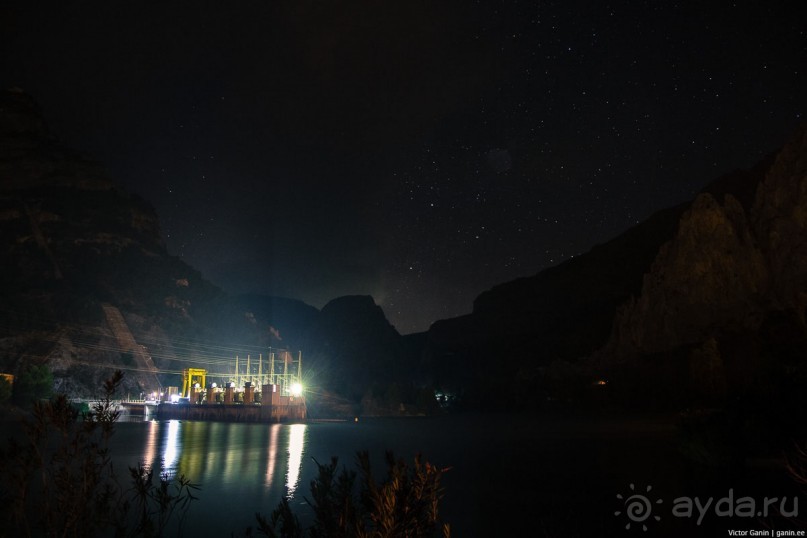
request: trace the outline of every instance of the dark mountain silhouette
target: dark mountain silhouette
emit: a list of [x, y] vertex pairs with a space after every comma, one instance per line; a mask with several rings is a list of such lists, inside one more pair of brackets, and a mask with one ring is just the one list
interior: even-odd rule
[[[125, 331], [117, 334], [106, 318], [102, 305], [112, 305], [128, 316], [133, 330], [150, 334], [139, 338], [173, 355], [163, 333], [167, 329], [192, 334], [191, 314], [198, 300], [218, 296], [222, 292], [201, 278], [199, 273], [165, 251], [156, 215], [148, 203], [119, 189], [101, 166], [84, 155], [66, 148], [50, 135], [32, 98], [17, 90], [0, 93], [0, 218], [3, 222], [0, 235], [4, 262], [0, 269], [1, 323], [3, 351], [1, 369], [15, 374], [33, 363], [47, 363], [54, 371], [58, 389], [78, 395], [101, 386], [99, 382], [111, 373], [97, 365], [128, 368], [127, 391], [136, 393], [146, 390], [155, 380], [142, 361], [146, 356], [139, 344], [127, 343]], [[163, 368], [175, 366], [163, 360]], [[162, 330], [150, 330], [154, 324]]]
[[391, 412], [424, 397], [433, 386], [474, 408], [530, 409], [558, 401], [575, 401], [593, 397], [592, 383], [604, 379], [614, 400], [662, 405], [722, 405], [726, 400], [783, 402], [771, 396], [792, 393], [803, 376], [807, 298], [807, 146], [804, 127], [784, 149], [748, 170], [733, 172], [712, 182], [691, 202], [663, 210], [603, 245], [533, 276], [498, 285], [476, 298], [472, 314], [435, 323], [427, 333], [400, 337], [370, 296], [336, 298], [320, 310], [293, 299], [251, 295], [231, 296], [203, 278], [200, 273], [166, 251], [155, 212], [147, 202], [119, 188], [99, 163], [60, 144], [49, 132], [32, 98], [14, 90], [0, 93], [0, 295], [0, 371], [17, 374], [32, 363], [52, 368], [58, 389], [75, 396], [92, 394], [115, 367], [128, 371], [126, 391], [137, 394], [159, 384], [176, 386], [181, 368], [206, 366], [224, 377], [232, 372], [232, 358], [283, 348], [302, 351], [312, 391], [345, 413], [357, 411], [360, 402], [377, 412]]
[[[476, 298], [472, 314], [435, 323], [429, 330], [424, 354], [438, 386], [464, 395], [465, 402], [486, 407], [522, 408], [543, 405], [547, 400], [583, 398], [590, 390], [591, 384], [614, 371], [603, 365], [622, 362], [626, 349], [614, 343], [615, 325], [622, 335], [641, 322], [625, 313], [639, 296], [642, 305], [669, 313], [666, 320], [676, 319], [685, 324], [697, 318], [713, 319], [718, 326], [731, 317], [715, 317], [718, 310], [742, 316], [752, 315], [733, 303], [719, 303], [719, 287], [727, 275], [715, 276], [712, 281], [704, 281], [699, 262], [721, 250], [731, 253], [737, 263], [732, 268], [736, 286], [742, 287], [758, 271], [759, 255], [741, 247], [755, 244], [743, 216], [760, 203], [757, 189], [772, 169], [776, 170], [783, 155], [798, 152], [789, 146], [775, 158], [771, 154], [749, 170], [734, 171], [708, 184], [693, 204], [687, 203], [658, 212], [614, 239], [572, 259], [534, 275], [497, 286]], [[692, 240], [679, 248], [678, 274], [702, 284], [698, 291], [674, 289], [669, 293], [695, 294], [703, 299], [699, 306], [686, 313], [670, 310], [648, 291], [648, 281], [672, 263], [664, 254], [688, 232]], [[708, 243], [694, 231], [714, 225], [708, 218], [693, 223], [690, 215], [704, 213], [724, 198], [729, 201], [717, 212], [725, 212], [740, 234], [735, 244], [727, 245], [721, 236]], [[692, 342], [671, 336], [670, 347], [686, 345]], [[627, 371], [638, 372], [634, 364]], [[789, 289], [790, 296], [800, 293]]]
[[[147, 202], [121, 189], [99, 163], [62, 145], [51, 135], [33, 99], [19, 90], [0, 92], [0, 249], [0, 371], [18, 374], [31, 365], [47, 365], [53, 372], [57, 389], [73, 396], [92, 396], [116, 367], [126, 371], [125, 389], [130, 396], [157, 389], [157, 384], [179, 386], [179, 372], [186, 367], [204, 367], [221, 376], [233, 373], [235, 356], [257, 355], [281, 348], [303, 352], [306, 376], [315, 387], [330, 390], [337, 398], [359, 400], [372, 384], [388, 384], [402, 358], [404, 340], [390, 325], [370, 297], [336, 299], [321, 311], [297, 300], [253, 295], [231, 296], [203, 278], [199, 272], [165, 250], [156, 213]], [[410, 345], [406, 352], [418, 356]]]
[[[335, 299], [324, 306], [318, 321], [311, 329], [318, 337], [311, 339], [316, 343], [313, 351], [318, 356], [330, 358], [321, 362], [328, 372], [324, 377], [337, 385], [343, 386], [346, 394], [353, 399], [360, 399], [372, 383], [387, 385], [406, 376], [406, 361], [402, 338], [385, 317], [382, 310], [370, 296], [348, 296]], [[351, 363], [355, 367], [347, 371], [339, 365]], [[332, 384], [331, 389], [338, 388]]]
[[[807, 151], [807, 126], [803, 126], [778, 154], [757, 186], [753, 199], [743, 203], [730, 193], [720, 197], [708, 192], [699, 195], [682, 217], [675, 237], [662, 247], [644, 279], [641, 293], [624, 305], [616, 315], [613, 334], [596, 358], [595, 365], [645, 400], [722, 406], [727, 402], [742, 402], [754, 408], [788, 409], [789, 420], [806, 408], [802, 388], [806, 374], [807, 328], [805, 321], [807, 302]], [[654, 381], [643, 384], [632, 381], [639, 375]], [[782, 413], [769, 414], [782, 419]]]

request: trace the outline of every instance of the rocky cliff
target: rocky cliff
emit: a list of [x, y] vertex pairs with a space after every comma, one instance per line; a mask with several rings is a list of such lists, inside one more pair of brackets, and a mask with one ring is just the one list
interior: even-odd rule
[[786, 145], [778, 155], [776, 161], [758, 190], [751, 215], [751, 230], [767, 260], [770, 276], [770, 298], [778, 308], [795, 308], [802, 316], [807, 305], [805, 294], [807, 290], [807, 125], [803, 125], [791, 142]]
[[615, 320], [615, 330], [607, 351], [619, 361], [637, 354], [665, 351], [678, 346], [702, 342], [727, 326], [740, 327], [748, 331], [756, 331], [770, 311], [791, 310], [803, 320], [807, 295], [807, 129], [802, 128], [778, 155], [759, 186], [749, 211], [729, 193], [720, 201], [708, 193], [699, 195], [682, 217], [675, 236], [662, 246], [643, 282], [640, 294], [621, 309]]
[[641, 292], [622, 306], [615, 317], [612, 335], [593, 362], [624, 386], [638, 386], [640, 376], [655, 393], [654, 399], [685, 403], [700, 401], [719, 406], [728, 401], [740, 402], [755, 401], [802, 410], [801, 385], [807, 378], [807, 326], [805, 320], [807, 298], [807, 126], [803, 126], [780, 152], [758, 185], [754, 196], [745, 206], [729, 193], [720, 199], [707, 193], [698, 196], [681, 218], [675, 236], [661, 247], [649, 271], [644, 277]]
[[631, 299], [616, 316], [613, 354], [621, 358], [638, 353], [652, 353], [667, 350], [677, 346], [704, 341], [713, 328], [734, 324], [751, 327], [758, 324], [762, 305], [768, 286], [768, 271], [764, 258], [751, 235], [744, 210], [735, 197], [726, 194], [722, 205], [709, 193], [699, 195], [682, 217], [675, 238], [662, 246], [648, 273], [644, 276], [642, 289], [637, 299]]
[[[539, 274], [494, 287], [477, 298], [471, 315], [435, 323], [430, 330], [425, 354], [438, 383], [472, 395], [479, 402], [495, 392], [502, 405], [519, 407], [557, 397], [575, 399], [580, 393], [571, 387], [589, 386], [603, 375], [612, 375], [614, 365], [628, 363], [638, 385], [641, 374], [689, 383], [699, 370], [692, 356], [733, 355], [720, 363], [731, 371], [714, 375], [736, 377], [737, 384], [750, 385], [762, 349], [770, 349], [773, 335], [785, 331], [790, 342], [802, 338], [793, 332], [793, 319], [804, 318], [803, 216], [805, 135], [803, 129], [787, 147], [747, 170], [736, 171], [712, 181], [692, 202], [661, 211], [607, 243]], [[653, 371], [639, 369], [636, 364], [653, 364]], [[754, 342], [736, 335], [754, 333]]]
[[[161, 238], [157, 215], [147, 202], [122, 190], [99, 163], [61, 144], [49, 131], [33, 99], [19, 90], [0, 92], [0, 248], [3, 261], [0, 267], [0, 348], [0, 370], [17, 374], [32, 364], [48, 364], [54, 371], [57, 388], [75, 395], [91, 395], [114, 367], [128, 371], [125, 390], [136, 395], [156, 384], [147, 364], [151, 357], [138, 342], [147, 342], [155, 348], [171, 347], [165, 334], [151, 328], [160, 325], [189, 330], [189, 311], [196, 300], [220, 293], [194, 270], [167, 253]], [[137, 340], [120, 332], [104, 313], [103, 304], [123, 312], [118, 325], [137, 334]], [[172, 361], [156, 359], [164, 368]]]
[[53, 371], [56, 388], [73, 396], [92, 396], [115, 368], [125, 370], [125, 391], [132, 396], [158, 388], [154, 384], [177, 386], [182, 368], [206, 367], [224, 375], [233, 369], [235, 355], [267, 353], [270, 347], [303, 351], [306, 378], [313, 384], [357, 401], [374, 384], [389, 384], [391, 377], [403, 371], [397, 367], [418, 354], [420, 349], [403, 351], [403, 340], [370, 297], [345, 297], [329, 303], [322, 312], [300, 301], [274, 297], [228, 295], [202, 277], [200, 273], [166, 251], [156, 213], [147, 202], [123, 190], [97, 161], [64, 146], [50, 133], [33, 98], [18, 90], [0, 92], [0, 295], [0, 372], [18, 374], [32, 365], [46, 365]]

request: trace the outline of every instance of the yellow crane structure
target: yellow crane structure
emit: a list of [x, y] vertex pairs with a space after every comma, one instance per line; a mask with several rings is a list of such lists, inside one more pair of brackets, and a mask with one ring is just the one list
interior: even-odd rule
[[207, 371], [206, 369], [193, 368], [183, 369], [183, 380], [182, 397], [190, 397], [192, 389], [197, 382], [203, 390], [206, 386], [206, 379]]

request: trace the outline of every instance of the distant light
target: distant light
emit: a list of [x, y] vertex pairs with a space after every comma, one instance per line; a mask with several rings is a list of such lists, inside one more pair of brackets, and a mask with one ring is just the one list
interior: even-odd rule
[[212, 383], [211, 388], [215, 388], [214, 389], [218, 386], [217, 385], [216, 383]]
[[299, 383], [293, 383], [290, 387], [290, 391], [293, 396], [297, 397], [302, 395], [303, 389], [302, 385]]
[[598, 380], [593, 384], [600, 386], [604, 386], [608, 383], [606, 382], [608, 381], [600, 379], [602, 380]]
[[180, 397], [179, 394], [172, 394], [170, 397], [170, 401], [175, 404], [178, 402]]

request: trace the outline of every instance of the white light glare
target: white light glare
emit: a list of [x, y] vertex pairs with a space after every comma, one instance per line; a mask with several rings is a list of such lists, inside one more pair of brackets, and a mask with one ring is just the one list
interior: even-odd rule
[[298, 397], [302, 395], [303, 389], [302, 385], [299, 383], [293, 383], [290, 388], [290, 391], [293, 396]]

